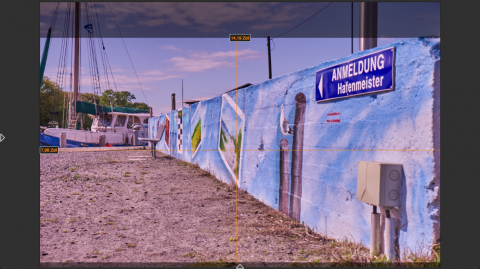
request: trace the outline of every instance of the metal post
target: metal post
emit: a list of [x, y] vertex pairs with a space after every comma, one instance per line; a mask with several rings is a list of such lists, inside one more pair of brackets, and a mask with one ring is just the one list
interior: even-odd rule
[[171, 98], [172, 104], [171, 102], [172, 110], [175, 110], [175, 93], [172, 93]]
[[267, 40], [268, 54], [268, 58], [269, 74], [269, 79], [273, 78], [272, 77], [271, 63], [271, 59], [270, 42], [270, 36], [267, 36]]
[[360, 2], [360, 16], [359, 47], [359, 51], [361, 51], [373, 48], [377, 46], [377, 35], [378, 13], [378, 2]]
[[183, 107], [183, 103], [184, 105], [183, 100], [183, 78], [182, 81], [182, 109]]
[[385, 232], [384, 237], [385, 241], [384, 252], [388, 260], [395, 260], [396, 256], [395, 251], [395, 223], [396, 219], [394, 218], [390, 218], [390, 216], [385, 217]]
[[377, 207], [373, 205], [373, 211], [371, 214], [371, 223], [370, 244], [370, 255], [377, 255], [380, 253], [382, 253], [381, 244], [382, 239], [381, 234], [381, 214], [377, 213]]
[[99, 138], [99, 147], [105, 147], [106, 145], [106, 136], [104, 135], [100, 135]]
[[60, 137], [59, 141], [60, 139], [59, 147], [61, 148], [65, 148], [67, 147], [67, 143], [66, 134], [65, 132], [61, 133], [60, 132]]
[[351, 2], [351, 54], [353, 54], [353, 2]]

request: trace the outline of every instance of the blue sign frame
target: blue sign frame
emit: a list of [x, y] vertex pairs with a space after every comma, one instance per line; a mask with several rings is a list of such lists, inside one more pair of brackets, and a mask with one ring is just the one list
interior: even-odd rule
[[320, 70], [316, 72], [315, 83], [315, 101], [320, 102], [349, 97], [386, 91], [394, 90], [395, 86], [395, 46], [384, 50], [379, 51], [360, 57]]

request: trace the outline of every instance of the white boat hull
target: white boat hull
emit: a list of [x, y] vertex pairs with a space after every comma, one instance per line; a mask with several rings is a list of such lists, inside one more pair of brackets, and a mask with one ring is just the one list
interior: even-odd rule
[[[125, 134], [126, 133], [108, 132], [96, 132], [81, 130], [77, 130], [58, 128], [51, 129], [44, 130], [44, 134], [56, 137], [60, 137], [60, 133], [66, 133], [66, 139], [82, 143], [87, 143], [98, 144], [100, 135], [105, 135], [105, 142], [112, 145], [117, 145], [128, 144], [128, 141], [126, 144], [126, 135], [130, 135], [130, 133]], [[133, 134], [132, 130], [131, 134]], [[130, 139], [127, 140], [130, 141]]]

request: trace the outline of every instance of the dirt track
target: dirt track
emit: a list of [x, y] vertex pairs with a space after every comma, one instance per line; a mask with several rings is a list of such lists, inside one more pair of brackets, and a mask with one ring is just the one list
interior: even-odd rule
[[[320, 264], [343, 259], [334, 241], [328, 240], [314, 233], [306, 227], [265, 205], [243, 191], [236, 191], [235, 187], [225, 184], [199, 168], [159, 153], [156, 160], [152, 159], [148, 151], [114, 151], [108, 152], [61, 152], [57, 155], [41, 155], [40, 248], [40, 266], [78, 266], [79, 261], [85, 266], [133, 266], [187, 266], [193, 264], [197, 266], [233, 266], [235, 262], [247, 266], [290, 266], [294, 263]], [[367, 252], [365, 248], [355, 247], [358, 255]], [[236, 200], [239, 209], [236, 213]], [[146, 158], [128, 156], [145, 156]]]

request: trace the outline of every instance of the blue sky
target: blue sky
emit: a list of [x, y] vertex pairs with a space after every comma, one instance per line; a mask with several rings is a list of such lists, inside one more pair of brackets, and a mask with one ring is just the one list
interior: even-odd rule
[[[261, 82], [268, 79], [268, 69], [266, 37], [256, 38], [253, 32], [260, 27], [252, 21], [250, 26], [253, 38], [251, 42], [229, 42], [227, 33], [226, 38], [123, 38], [140, 80], [144, 93], [142, 93], [121, 38], [103, 38], [110, 65], [112, 69], [117, 90], [128, 90], [136, 96], [138, 102], [148, 102], [156, 115], [170, 111], [170, 94], [176, 93], [177, 107], [181, 106], [181, 96], [182, 78], [184, 87], [184, 100], [196, 98], [213, 97], [219, 95], [228, 90], [235, 88], [236, 80], [235, 55], [238, 54], [238, 85]], [[327, 61], [350, 55], [350, 38], [326, 38], [278, 38], [271, 41], [272, 72], [274, 78]], [[439, 34], [439, 3], [421, 3], [413, 13], [410, 6], [402, 6], [406, 10], [397, 10], [401, 15], [402, 11], [409, 16], [389, 16], [388, 20], [392, 20], [389, 30], [396, 27], [400, 29], [413, 20], [427, 34]], [[56, 81], [62, 38], [53, 38], [50, 46], [45, 75]], [[82, 73], [81, 92], [93, 92], [89, 73], [88, 54], [86, 40], [82, 38], [81, 53]], [[314, 9], [311, 13], [294, 16], [295, 25], [291, 25], [285, 20], [275, 22], [281, 29], [277, 29], [275, 25], [266, 27], [262, 32], [270, 31], [273, 37], [284, 30], [289, 29], [319, 11]], [[335, 3], [325, 9], [325, 16], [332, 16], [328, 9], [347, 14], [346, 34], [350, 32], [350, 4]], [[167, 25], [179, 25], [186, 28], [209, 24], [209, 18], [202, 17], [202, 21], [193, 17], [191, 25], [184, 25], [180, 22], [173, 22]], [[124, 14], [117, 17], [121, 30], [131, 28], [126, 26], [136, 23], [131, 17]], [[378, 46], [387, 44], [402, 38], [386, 36], [378, 39]], [[391, 6], [384, 7], [379, 3], [379, 24], [380, 25]], [[51, 13], [51, 6], [41, 7], [41, 17], [48, 18]], [[354, 32], [358, 30], [358, 10], [354, 10]], [[105, 81], [102, 62], [98, 56], [101, 79]], [[46, 39], [40, 38], [40, 59]], [[41, 20], [40, 28], [42, 37], [46, 37], [44, 24]], [[222, 28], [217, 19], [211, 22], [212, 27]], [[354, 38], [354, 52], [358, 52], [358, 39]], [[292, 31], [296, 31], [303, 27], [313, 27], [308, 22]], [[57, 30], [62, 29], [60, 16], [57, 20]], [[112, 3], [114, 13], [122, 14], [122, 9], [115, 9]], [[105, 19], [105, 28], [108, 28], [109, 21]], [[115, 88], [111, 79], [110, 79], [111, 88]], [[321, 8], [323, 3], [315, 3]], [[322, 12], [314, 17], [322, 17]], [[379, 26], [379, 33], [381, 37], [381, 27]], [[148, 27], [144, 23], [142, 27]]]

